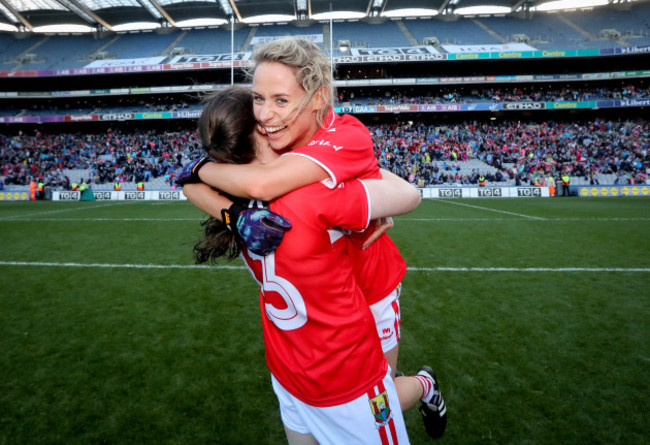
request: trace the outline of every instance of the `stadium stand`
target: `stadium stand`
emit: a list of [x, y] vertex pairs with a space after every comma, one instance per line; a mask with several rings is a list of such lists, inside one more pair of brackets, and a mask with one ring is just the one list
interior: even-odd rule
[[[291, 25], [277, 24], [279, 25], [259, 25], [252, 27], [255, 31], [254, 36], [260, 38], [272, 37], [293, 36], [320, 35], [327, 31], [323, 28], [329, 28], [325, 25], [320, 23], [314, 23], [310, 25], [302, 27], [298, 27]], [[247, 50], [251, 50], [250, 46]]]
[[[534, 184], [561, 171], [568, 171], [575, 179], [574, 184], [645, 184], [650, 174], [650, 123], [642, 120], [591, 122], [563, 122], [549, 121], [526, 123], [506, 121], [497, 124], [469, 122], [441, 125], [413, 123], [369, 125], [380, 165], [422, 187], [445, 184], [458, 185], [476, 184], [479, 175], [484, 174], [491, 185]], [[194, 131], [175, 132], [141, 131], [133, 133], [109, 130], [101, 134], [22, 134], [12, 137], [2, 136], [0, 152], [0, 175], [6, 187], [25, 188], [31, 176], [43, 179], [49, 186], [67, 189], [72, 182], [80, 182], [85, 179], [97, 190], [110, 190], [115, 181], [123, 182], [125, 191], [134, 189], [136, 181], [146, 181], [150, 189], [164, 190], [171, 188], [176, 174], [187, 159], [200, 155], [201, 150]]]
[[[618, 85], [613, 82], [595, 85], [584, 82], [580, 83], [574, 82], [566, 86], [555, 85], [543, 86], [532, 84], [483, 86], [471, 85], [409, 87], [363, 88], [339, 88], [340, 98], [335, 104], [339, 106], [357, 106], [387, 104], [439, 104], [452, 103], [457, 104], [486, 103], [580, 101], [616, 99], [650, 99], [650, 91], [643, 80], [630, 81]], [[165, 93], [157, 95], [133, 95], [116, 97], [100, 96], [94, 98], [82, 97], [65, 97], [64, 102], [60, 99], [46, 98], [38, 101], [34, 100], [25, 108], [26, 104], [22, 101], [15, 102], [15, 109], [5, 99], [5, 105], [0, 107], [0, 113], [4, 116], [47, 116], [45, 115], [120, 113], [187, 110], [201, 111], [200, 97], [196, 95], [189, 96], [185, 93], [174, 95]]]
[[540, 15], [533, 20], [531, 24], [531, 28], [535, 33], [539, 33], [541, 40], [535, 43], [535, 47], [539, 49], [577, 49], [588, 48], [585, 44], [587, 39], [586, 36], [573, 29], [564, 21], [559, 16], [547, 15]]
[[80, 35], [78, 36], [45, 36], [30, 48], [28, 51], [36, 56], [35, 61], [23, 62], [19, 67], [20, 70], [38, 70], [79, 68], [88, 64], [91, 61], [81, 55], [92, 53], [102, 45], [102, 41], [87, 35]]
[[[89, 180], [95, 190], [110, 190], [115, 179], [123, 183], [124, 190], [134, 190], [136, 181], [145, 180], [149, 189], [169, 189], [181, 164], [201, 152], [192, 127], [194, 113], [176, 128], [170, 120], [131, 123], [112, 120], [102, 123], [102, 115], [202, 110], [195, 86], [205, 82], [207, 90], [226, 85], [224, 71], [216, 69], [134, 77], [118, 75], [81, 78], [77, 87], [75, 76], [6, 82], [0, 97], [0, 118], [38, 119], [34, 124], [0, 124], [0, 178], [7, 188], [25, 188], [30, 177], [43, 178], [52, 188], [69, 188], [70, 182]], [[631, 107], [627, 113], [574, 114], [551, 111], [534, 116], [527, 112], [431, 114], [359, 114], [376, 137], [377, 156], [381, 164], [420, 186], [475, 184], [479, 174], [486, 175], [490, 185], [536, 184], [541, 176], [569, 170], [577, 183], [645, 183], [649, 175], [650, 125]], [[630, 65], [620, 66], [614, 61], [601, 68], [601, 56], [582, 63], [566, 59], [522, 63], [502, 61], [488, 65], [448, 62], [433, 65], [381, 63], [354, 66], [342, 71], [341, 78], [353, 84], [339, 87], [339, 107], [412, 104], [431, 105], [574, 103], [602, 100], [648, 100], [650, 93], [646, 84], [647, 65], [630, 58]], [[238, 26], [233, 33], [236, 52], [250, 52], [256, 42], [287, 35], [316, 36], [319, 44], [328, 52], [330, 37], [339, 56], [338, 41], [349, 41], [351, 49], [376, 48], [405, 48], [433, 43], [444, 54], [444, 45], [497, 45], [507, 43], [526, 43], [537, 49], [610, 49], [650, 45], [650, 5], [644, 4], [612, 9], [537, 15], [525, 19], [520, 16], [394, 19], [367, 21], [335, 21], [331, 37], [328, 22]], [[230, 54], [232, 32], [224, 27], [99, 35], [14, 35], [0, 32], [0, 70], [35, 70], [80, 68], [96, 59], [129, 59], [155, 57], [168, 61], [177, 56]], [[536, 82], [521, 80], [486, 84], [486, 78], [499, 74], [507, 78], [523, 73], [565, 75], [567, 80]], [[41, 120], [53, 116], [79, 115], [100, 122], [91, 127], [82, 122], [41, 125]], [[600, 73], [601, 69], [642, 73], [622, 80], [620, 72]], [[74, 93], [72, 89], [98, 89], [98, 95]], [[164, 89], [170, 85], [185, 85], [176, 94]], [[379, 84], [400, 77], [412, 79], [407, 82]], [[438, 82], [420, 83], [421, 78], [430, 78], [433, 71]], [[119, 93], [106, 93], [107, 88], [115, 88]], [[479, 73], [484, 80], [470, 80]], [[584, 73], [591, 81], [579, 80]]]
[[396, 21], [388, 20], [380, 24], [372, 24], [361, 22], [335, 22], [333, 28], [333, 41], [335, 45], [341, 40], [348, 40], [353, 48], [386, 47], [384, 48], [413, 46]]
[[[221, 29], [196, 29], [187, 31], [176, 43], [175, 47], [184, 49], [183, 54], [209, 55], [210, 54], [226, 54], [231, 52], [231, 35], [230, 31]], [[246, 29], [238, 29], [234, 31], [234, 49], [238, 52], [243, 50], [244, 43], [249, 35], [250, 31]]]
[[35, 45], [40, 39], [37, 37], [21, 38], [17, 38], [12, 35], [4, 33], [0, 33], [0, 69], [12, 70], [16, 67], [21, 65], [20, 59], [20, 55], [31, 54], [29, 49]]
[[[427, 38], [435, 37], [439, 44], [472, 45], [489, 45], [523, 41], [538, 49], [614, 48], [648, 44], [650, 33], [648, 19], [650, 7], [646, 4], [632, 5], [629, 10], [612, 9], [535, 15], [533, 19], [513, 16], [456, 18], [452, 20], [438, 18], [396, 19], [372, 24], [361, 21], [335, 21], [332, 35], [336, 55], [341, 55], [337, 45], [340, 40], [350, 41], [352, 48], [387, 47], [403, 47], [422, 45]], [[152, 31], [99, 36], [77, 35], [14, 36], [10, 33], [0, 33], [0, 69], [12, 70], [51, 69], [65, 69], [82, 67], [97, 58], [120, 59], [154, 57], [164, 55], [193, 54], [226, 54], [230, 52], [230, 31], [222, 28], [207, 29]], [[250, 51], [252, 38], [276, 37], [286, 35], [323, 35], [322, 48], [329, 49], [329, 28], [327, 23], [314, 23], [304, 27], [283, 24], [246, 26], [236, 29], [234, 42], [236, 51]], [[616, 31], [615, 36], [606, 31]]]
[[419, 44], [423, 43], [425, 37], [436, 37], [440, 44], [471, 45], [485, 45], [503, 43], [500, 39], [496, 38], [494, 34], [487, 31], [477, 23], [474, 19], [466, 18], [460, 18], [454, 21], [446, 21], [435, 18], [430, 19], [412, 20], [405, 20], [403, 23]]
[[122, 34], [119, 38], [112, 41], [109, 45], [104, 48], [105, 51], [115, 58], [122, 59], [142, 58], [159, 56], [164, 55], [165, 49], [174, 42], [178, 35], [177, 33], [162, 34], [153, 32], [147, 32], [145, 33], [138, 33]]
[[589, 15], [581, 14], [578, 12], [567, 12], [563, 14], [565, 18], [591, 34], [594, 38], [598, 38], [604, 30], [614, 30], [623, 35], [627, 32], [634, 32], [634, 30], [640, 30], [644, 29], [648, 30], [643, 15], [639, 15], [639, 11], [632, 12], [632, 11], [617, 10], [605, 11], [594, 10]]

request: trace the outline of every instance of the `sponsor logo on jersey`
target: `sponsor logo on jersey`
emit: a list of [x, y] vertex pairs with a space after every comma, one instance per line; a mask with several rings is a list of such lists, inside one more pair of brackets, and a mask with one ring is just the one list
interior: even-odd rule
[[391, 338], [393, 332], [391, 328], [383, 328], [381, 336], [381, 341], [386, 340]]
[[333, 145], [330, 140], [317, 140], [315, 141], [311, 141], [308, 145], [310, 146], [315, 145], [324, 146], [328, 146], [332, 147], [336, 152], [344, 147], [342, 146]]

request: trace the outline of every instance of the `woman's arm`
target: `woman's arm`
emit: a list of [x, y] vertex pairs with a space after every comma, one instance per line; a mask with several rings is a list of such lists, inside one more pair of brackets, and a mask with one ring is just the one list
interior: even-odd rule
[[371, 219], [375, 219], [399, 215], [411, 212], [419, 205], [421, 198], [419, 190], [403, 179], [386, 170], [381, 170], [382, 176], [382, 180], [374, 179], [362, 180], [368, 190], [371, 203]]
[[208, 163], [199, 170], [199, 177], [204, 183], [235, 196], [268, 201], [272, 200], [300, 187], [329, 178], [328, 173], [312, 160], [301, 156], [282, 156], [266, 164], [252, 164], [240, 165], [216, 163]]
[[221, 212], [222, 209], [227, 209], [231, 206], [232, 201], [219, 193], [208, 185], [201, 183], [196, 184], [186, 184], [183, 188], [184, 195], [198, 208], [209, 215], [220, 220], [222, 219]]
[[[371, 219], [376, 219], [408, 213], [416, 208], [421, 200], [419, 190], [403, 179], [386, 170], [382, 170], [382, 179], [368, 179], [363, 181], [368, 190], [371, 203]], [[186, 184], [183, 188], [184, 195], [201, 210], [216, 218], [221, 219], [221, 210], [230, 206], [233, 202], [206, 184]], [[316, 165], [311, 161], [307, 162]]]
[[373, 231], [364, 242], [362, 246], [363, 251], [376, 241], [379, 237], [385, 233], [394, 226], [394, 222], [392, 217], [386, 217], [375, 220], [375, 225]]

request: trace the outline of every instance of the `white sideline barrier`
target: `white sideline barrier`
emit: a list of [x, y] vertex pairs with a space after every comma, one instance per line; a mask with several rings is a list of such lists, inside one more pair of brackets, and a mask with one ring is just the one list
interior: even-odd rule
[[[422, 198], [496, 198], [519, 197], [549, 197], [549, 187], [432, 187], [419, 189]], [[170, 191], [92, 191], [96, 201], [105, 201], [128, 200], [135, 201], [158, 200], [187, 200], [180, 189]], [[52, 191], [52, 201], [79, 201], [82, 193], [77, 191]]]
[[586, 186], [578, 188], [578, 196], [583, 197], [605, 197], [609, 196], [613, 197], [620, 196], [650, 196], [650, 185], [628, 185], [626, 186]]
[[[501, 198], [524, 197], [550, 197], [549, 188], [545, 187], [524, 186], [516, 187], [470, 187], [443, 186], [437, 187], [419, 188], [421, 198]], [[187, 200], [181, 190], [169, 190], [165, 191], [92, 191], [96, 201], [108, 201], [125, 200], [130, 201], [167, 200]], [[577, 196], [588, 197], [608, 196], [612, 197], [621, 196], [650, 196], [650, 186], [645, 185], [637, 186], [582, 186], [577, 188]], [[79, 201], [82, 193], [77, 191], [52, 191], [52, 201]], [[0, 200], [29, 200], [28, 192], [0, 192]]]
[[30, 201], [30, 192], [24, 190], [16, 191], [0, 191], [0, 202], [7, 201]]
[[[119, 200], [136, 201], [159, 200], [187, 200], [181, 190], [169, 190], [167, 191], [92, 191], [96, 201], [114, 201]], [[81, 191], [52, 191], [52, 201], [79, 201], [81, 197]]]
[[549, 187], [536, 187], [532, 186], [520, 187], [455, 187], [439, 187], [419, 188], [422, 198], [497, 198], [520, 197], [549, 197]]

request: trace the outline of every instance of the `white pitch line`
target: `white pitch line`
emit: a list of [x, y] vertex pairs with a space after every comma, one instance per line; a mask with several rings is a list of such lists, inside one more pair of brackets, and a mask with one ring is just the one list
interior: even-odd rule
[[13, 216], [1, 217], [0, 221], [20, 221], [24, 220], [31, 221], [37, 220], [39, 221], [42, 219], [33, 218], [31, 217], [42, 215], [46, 215], [67, 212], [72, 212], [82, 210], [91, 210], [104, 207], [109, 207], [119, 205], [130, 204], [133, 202], [118, 202], [95, 205], [83, 207], [78, 207], [62, 209], [45, 211], [37, 212], [30, 214], [26, 216], [22, 214]]
[[82, 268], [113, 268], [136, 269], [222, 269], [247, 269], [243, 266], [211, 265], [167, 265], [145, 264], [121, 264], [99, 263], [81, 263], [65, 262], [61, 263], [51, 262], [32, 262], [10, 261], [0, 261], [0, 266], [17, 266], [40, 267], [59, 267]]
[[562, 268], [535, 268], [537, 267], [521, 268], [493, 267], [444, 267], [426, 268], [408, 267], [407, 270], [414, 271], [465, 272], [650, 272], [650, 268], [617, 268], [613, 267], [605, 268], [590, 268], [584, 267]]
[[[201, 218], [31, 218], [27, 219], [11, 219], [10, 222], [27, 222], [25, 221], [34, 222], [172, 222], [185, 221], [200, 222]], [[2, 222], [1, 218], [0, 222]]]
[[[188, 222], [200, 222], [204, 216], [192, 218], [38, 218], [12, 217], [0, 218], [0, 223], [5, 222]], [[394, 217], [395, 222], [497, 222], [502, 221], [517, 222], [528, 221], [519, 217], [515, 218], [418, 218]], [[650, 218], [620, 218], [548, 218], [540, 220], [547, 222], [629, 222], [650, 221]]]
[[[520, 218], [414, 218], [396, 217], [392, 218], [397, 222], [414, 222], [412, 221], [421, 222], [492, 222], [505, 221], [514, 222], [527, 221]], [[627, 222], [650, 221], [650, 218], [546, 218], [542, 221], [551, 222]]]
[[511, 215], [525, 218], [529, 219], [540, 220], [545, 220], [545, 218], [537, 217], [518, 213], [500, 210], [479, 206], [448, 200], [439, 200], [442, 202], [448, 204], [452, 204], [482, 210]]
[[[39, 262], [7, 261], [0, 261], [0, 266], [29, 267], [58, 267], [81, 268], [104, 268], [127, 269], [217, 269], [240, 270], [249, 270], [244, 266], [216, 265], [167, 265], [145, 264], [113, 264], [107, 263]], [[602, 268], [584, 267], [554, 268], [532, 267], [525, 268], [491, 267], [408, 267], [407, 271], [418, 272], [422, 271], [425, 272], [650, 272], [650, 268], [638, 268], [606, 267]]]

